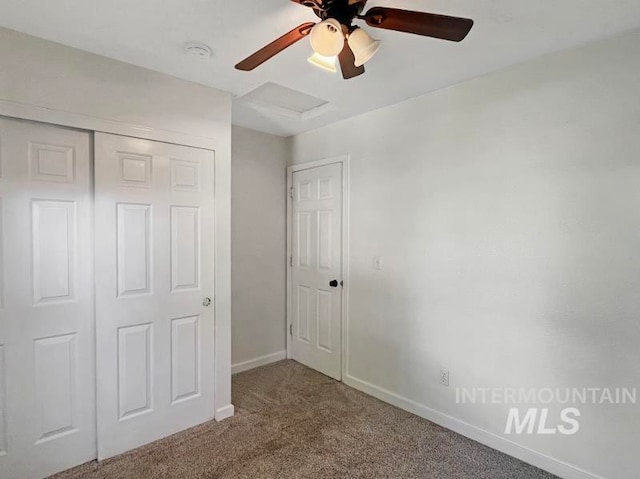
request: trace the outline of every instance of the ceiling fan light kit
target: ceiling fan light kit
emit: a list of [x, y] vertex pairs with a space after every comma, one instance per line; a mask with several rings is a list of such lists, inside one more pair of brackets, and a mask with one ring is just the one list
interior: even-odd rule
[[290, 0], [295, 3], [310, 8], [322, 20], [318, 23], [305, 23], [282, 36], [236, 65], [236, 70], [251, 71], [282, 51], [309, 35], [311, 45], [315, 53], [308, 60], [311, 64], [333, 72], [337, 71], [336, 64], [336, 56], [339, 61], [343, 77], [347, 79], [357, 77], [365, 72], [364, 65], [376, 54], [380, 47], [380, 41], [374, 39], [364, 30], [352, 24], [356, 20], [363, 20], [371, 27], [408, 33], [456, 42], [462, 41], [473, 27], [473, 23], [470, 19], [384, 7], [374, 7], [362, 14], [368, 0]]

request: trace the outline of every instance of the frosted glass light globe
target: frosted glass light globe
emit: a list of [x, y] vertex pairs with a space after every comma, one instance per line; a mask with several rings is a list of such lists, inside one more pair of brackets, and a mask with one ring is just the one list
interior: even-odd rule
[[344, 47], [344, 35], [342, 29], [342, 25], [335, 19], [331, 18], [318, 23], [314, 26], [309, 35], [312, 48], [316, 53], [325, 57], [329, 57], [338, 56]]
[[374, 39], [364, 30], [360, 28], [356, 28], [349, 36], [348, 43], [354, 53], [355, 59], [354, 65], [359, 67], [363, 65], [367, 62], [376, 54], [380, 47], [380, 41]]

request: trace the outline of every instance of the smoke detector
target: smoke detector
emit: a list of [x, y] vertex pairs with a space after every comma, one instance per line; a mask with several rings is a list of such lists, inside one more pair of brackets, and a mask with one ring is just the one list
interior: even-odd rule
[[193, 42], [185, 44], [184, 51], [188, 56], [192, 56], [202, 60], [209, 60], [212, 56], [213, 53], [211, 48], [207, 45], [202, 43], [196, 43]]

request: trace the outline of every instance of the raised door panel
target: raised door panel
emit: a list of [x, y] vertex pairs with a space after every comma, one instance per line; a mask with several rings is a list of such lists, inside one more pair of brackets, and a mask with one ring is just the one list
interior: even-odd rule
[[333, 188], [334, 178], [322, 178], [318, 179], [318, 199], [322, 200], [333, 199]]
[[74, 300], [75, 236], [76, 227], [75, 220], [75, 202], [59, 201], [34, 200], [32, 204], [32, 238], [33, 291], [35, 304], [68, 300]]
[[199, 288], [200, 242], [200, 210], [196, 207], [172, 206], [170, 214], [171, 218], [171, 286], [173, 291]]
[[297, 294], [296, 298], [297, 308], [296, 315], [298, 340], [308, 343], [310, 342], [310, 330], [311, 288], [304, 285], [297, 285]]
[[300, 181], [297, 185], [297, 196], [298, 202], [302, 202], [307, 201], [312, 199], [312, 186], [310, 181]]
[[73, 147], [69, 146], [62, 146], [31, 142], [29, 143], [29, 166], [31, 179], [42, 181], [72, 183], [75, 181], [75, 151]]
[[200, 390], [200, 319], [197, 315], [193, 317], [181, 318], [172, 320], [171, 347], [171, 374], [172, 404], [182, 402], [199, 396]]
[[77, 406], [76, 383], [77, 373], [76, 364], [75, 334], [34, 340], [35, 379], [37, 406], [37, 412], [39, 423], [39, 430], [37, 444], [54, 440], [77, 431]]
[[317, 347], [328, 352], [332, 351], [331, 337], [332, 319], [333, 310], [332, 306], [333, 296], [332, 292], [319, 290], [317, 293], [317, 309], [316, 313], [317, 335]]
[[189, 191], [196, 192], [200, 191], [200, 167], [201, 169], [200, 163], [175, 159], [171, 159], [171, 185], [173, 190], [178, 191]]
[[333, 268], [333, 238], [333, 211], [329, 210], [330, 211], [318, 211], [317, 246], [318, 256], [318, 260], [317, 262], [319, 270], [331, 271]]
[[296, 246], [297, 260], [296, 262], [299, 268], [311, 268], [311, 247], [312, 233], [311, 228], [312, 216], [310, 212], [301, 212], [297, 214], [297, 242]]
[[151, 156], [131, 153], [118, 153], [118, 168], [121, 185], [129, 187], [144, 188], [150, 188], [152, 185], [152, 176], [153, 172]]
[[152, 324], [144, 324], [136, 326], [120, 328], [118, 332], [118, 374], [119, 420], [125, 420], [153, 411], [153, 387], [152, 383], [153, 371]]
[[151, 221], [152, 209], [150, 204], [117, 204], [117, 287], [119, 296], [147, 294], [151, 292], [152, 273], [151, 268], [152, 254]]

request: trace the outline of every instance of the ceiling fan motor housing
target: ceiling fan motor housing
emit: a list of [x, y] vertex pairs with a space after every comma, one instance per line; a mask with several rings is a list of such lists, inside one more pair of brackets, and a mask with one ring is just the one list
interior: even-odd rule
[[331, 18], [337, 19], [340, 23], [349, 27], [354, 19], [362, 12], [366, 4], [366, 0], [357, 1], [355, 3], [348, 0], [307, 0], [310, 2], [307, 5], [314, 9], [314, 11], [318, 17], [324, 20]]

